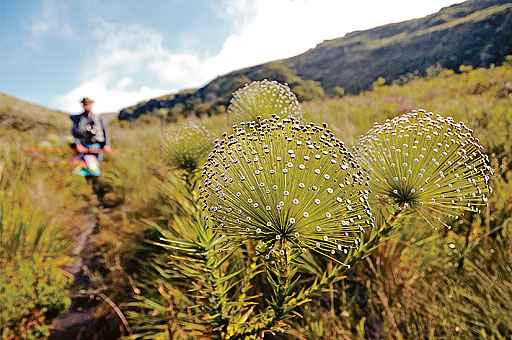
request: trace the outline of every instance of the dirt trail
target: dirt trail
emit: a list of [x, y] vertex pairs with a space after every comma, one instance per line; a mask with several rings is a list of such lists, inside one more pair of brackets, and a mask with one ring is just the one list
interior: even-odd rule
[[74, 276], [74, 282], [71, 290], [72, 294], [72, 302], [70, 308], [64, 313], [54, 320], [50, 337], [48, 338], [53, 340], [90, 339], [86, 334], [94, 322], [94, 312], [99, 302], [91, 295], [87, 293], [91, 283], [87, 261], [83, 252], [87, 247], [96, 228], [96, 218], [91, 211], [87, 213], [87, 224], [77, 236], [75, 247], [71, 253], [75, 261], [64, 269]]
[[[115, 303], [97, 287], [98, 282], [93, 281], [91, 277], [98, 269], [94, 238], [98, 235], [99, 219], [109, 208], [110, 201], [105, 199], [111, 190], [102, 185], [100, 181], [94, 180], [87, 183], [91, 185], [91, 192], [87, 199], [87, 205], [79, 212], [80, 218], [76, 218], [82, 226], [74, 237], [75, 245], [71, 253], [75, 261], [64, 269], [74, 277], [74, 282], [70, 290], [72, 301], [68, 310], [53, 321], [51, 328], [50, 340], [88, 340], [115, 339], [119, 338], [121, 329], [118, 321], [121, 320], [126, 330], [128, 327], [127, 322], [121, 311]], [[104, 313], [100, 308], [109, 308], [114, 312], [109, 315]]]

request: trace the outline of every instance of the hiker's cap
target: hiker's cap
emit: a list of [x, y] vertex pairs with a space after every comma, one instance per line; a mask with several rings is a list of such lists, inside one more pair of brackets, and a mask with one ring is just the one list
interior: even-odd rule
[[94, 103], [94, 100], [88, 97], [83, 97], [80, 102], [83, 104], [92, 103]]

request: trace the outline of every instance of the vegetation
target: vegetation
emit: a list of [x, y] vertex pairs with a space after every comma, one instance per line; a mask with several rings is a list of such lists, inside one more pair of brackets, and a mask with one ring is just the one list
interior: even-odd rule
[[[116, 324], [120, 330], [103, 336], [111, 339], [123, 334], [133, 338], [297, 338], [301, 339], [404, 338], [509, 338], [512, 334], [510, 321], [512, 273], [511, 184], [512, 69], [508, 63], [491, 69], [465, 68], [461, 74], [433, 67], [425, 79], [411, 74], [403, 83], [384, 83], [355, 97], [344, 92], [337, 97], [304, 103], [303, 114], [287, 119], [276, 104], [269, 104], [262, 117], [246, 116], [233, 130], [229, 114], [206, 117], [177, 117], [177, 125], [167, 126], [159, 118], [130, 124], [115, 122], [112, 127], [114, 146], [119, 152], [107, 157], [103, 166], [105, 175], [94, 186], [98, 201], [93, 198], [86, 184], [73, 176], [66, 163], [70, 155], [64, 147], [65, 128], [54, 135], [35, 130], [19, 134], [11, 128], [2, 130], [1, 201], [8, 214], [3, 216], [0, 243], [1, 278], [0, 295], [2, 329], [5, 338], [47, 336], [52, 318], [69, 306], [69, 279], [64, 272], [70, 260], [69, 244], [90, 213], [96, 217], [98, 227], [83, 255], [93, 262], [89, 294], [107, 297], [94, 313], [99, 322]], [[227, 112], [249, 110], [244, 101], [253, 92], [241, 91]], [[27, 242], [12, 242], [24, 227]], [[442, 116], [412, 110], [421, 106]], [[96, 325], [92, 329], [112, 332], [112, 328]], [[36, 151], [29, 147], [42, 144]]]
[[70, 300], [67, 290], [70, 280], [60, 267], [70, 262], [65, 253], [69, 243], [58, 226], [51, 223], [49, 217], [30, 201], [30, 186], [32, 166], [31, 162], [13, 149], [2, 147], [0, 165], [0, 266], [2, 270], [0, 277], [0, 333], [3, 339], [19, 338], [34, 339], [48, 336], [50, 320], [68, 307]]
[[61, 112], [51, 110], [41, 106], [20, 100], [2, 93], [0, 93], [0, 128], [8, 128], [20, 131], [26, 131], [34, 129], [45, 130], [50, 130], [54, 132], [65, 127], [65, 115]]
[[200, 127], [188, 126], [184, 127], [175, 128], [168, 132], [167, 136], [164, 143], [164, 156], [167, 160], [168, 164], [173, 168], [183, 170], [186, 172], [191, 172], [199, 168], [199, 162], [209, 151], [212, 145], [210, 134], [206, 129]]
[[[330, 250], [293, 256], [294, 244], [306, 247], [292, 232], [286, 247], [275, 237], [289, 234], [289, 230], [308, 230], [293, 214], [293, 198], [297, 198], [300, 207], [303, 200], [289, 192], [290, 208], [288, 223], [294, 217], [295, 223], [276, 230], [264, 223], [247, 231], [237, 225], [212, 228], [205, 227], [219, 218], [201, 210], [202, 200], [197, 187], [198, 172], [190, 170], [193, 181], [184, 182], [170, 168], [161, 179], [165, 195], [159, 195], [160, 215], [151, 217], [145, 233], [150, 236], [138, 251], [144, 271], [137, 274], [135, 300], [125, 306], [135, 337], [181, 338], [187, 336], [228, 337], [274, 334], [284, 337], [312, 338], [395, 337], [453, 337], [464, 338], [477, 336], [505, 337], [511, 334], [505, 317], [511, 279], [509, 266], [504, 256], [510, 253], [510, 159], [506, 156], [510, 151], [508, 132], [499, 127], [510, 123], [510, 93], [505, 90], [512, 70], [507, 66], [488, 69], [474, 69], [459, 75], [441, 69], [427, 78], [412, 77], [403, 84], [382, 85], [358, 96], [345, 95], [341, 98], [307, 103], [304, 108], [306, 119], [326, 120], [339, 137], [355, 144], [358, 136], [374, 123], [407, 111], [417, 102], [423, 107], [437, 107], [439, 112], [450, 112], [467, 123], [485, 146], [475, 160], [482, 172], [474, 189], [481, 199], [470, 203], [472, 209], [456, 221], [443, 213], [422, 218], [417, 212], [428, 207], [416, 203], [418, 197], [398, 196], [390, 189], [389, 196], [398, 198], [387, 203], [388, 218], [399, 228], [383, 227], [381, 213], [375, 212], [377, 228], [362, 239], [364, 245], [359, 252], [347, 254], [337, 259], [352, 269], [329, 259]], [[215, 170], [217, 180], [229, 182], [230, 174], [237, 166], [226, 162], [222, 144], [217, 144], [214, 158], [206, 160], [208, 169], [217, 169], [213, 162], [228, 167], [226, 172]], [[226, 194], [231, 193], [238, 204], [229, 208], [255, 212], [268, 204], [238, 200], [252, 194], [226, 188]], [[229, 119], [217, 117], [183, 122], [187, 124], [202, 124], [215, 135], [220, 136]], [[440, 125], [460, 129], [460, 142], [450, 147], [465, 148], [467, 128], [454, 121], [428, 116], [424, 119]], [[241, 153], [265, 155], [264, 142], [260, 149], [239, 140]], [[250, 173], [258, 170], [257, 161], [231, 173], [252, 180]], [[261, 122], [242, 126], [243, 136], [258, 135]], [[455, 169], [445, 175], [446, 190], [454, 190]], [[288, 173], [295, 178], [300, 171], [295, 163]], [[495, 174], [490, 173], [486, 157], [493, 161]], [[209, 191], [208, 201], [212, 202], [220, 192]], [[436, 211], [435, 205], [447, 198], [439, 196], [431, 207]], [[494, 191], [491, 196], [486, 182], [487, 175]], [[435, 317], [440, 314], [454, 313], [451, 317]], [[283, 158], [290, 155], [283, 145]], [[459, 215], [456, 200], [453, 215]], [[207, 225], [202, 218], [205, 214], [210, 217]], [[490, 207], [483, 209], [486, 196]], [[492, 303], [501, 295], [501, 304]], [[223, 139], [235, 142], [227, 134]], [[431, 194], [441, 191], [424, 189]], [[431, 196], [425, 198], [425, 202], [432, 202]]]

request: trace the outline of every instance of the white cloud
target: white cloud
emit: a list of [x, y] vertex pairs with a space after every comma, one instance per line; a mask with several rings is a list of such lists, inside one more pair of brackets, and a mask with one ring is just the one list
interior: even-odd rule
[[68, 111], [73, 112], [80, 110], [79, 99], [85, 96], [91, 97], [96, 101], [95, 108], [98, 112], [106, 112], [117, 111], [121, 108], [149, 98], [165, 94], [170, 92], [169, 86], [164, 89], [157, 86], [137, 85], [136, 78], [142, 75], [148, 75], [152, 82], [159, 84], [161, 82], [153, 80], [157, 78], [148, 66], [156, 61], [165, 59], [169, 52], [164, 49], [161, 34], [139, 25], [118, 25], [102, 21], [94, 22], [95, 29], [93, 35], [96, 41], [93, 57], [84, 64], [81, 73], [81, 80], [77, 87], [62, 95], [57, 96], [52, 102], [52, 106]]
[[34, 47], [38, 47], [42, 37], [46, 35], [52, 35], [63, 38], [69, 38], [74, 36], [74, 31], [71, 24], [70, 17], [71, 17], [69, 9], [66, 2], [51, 0], [43, 0], [41, 8], [37, 15], [33, 17], [29, 24], [30, 36], [30, 44]]
[[360, 0], [356, 1], [338, 0], [237, 0], [228, 5], [227, 13], [236, 19], [236, 30], [226, 40], [219, 54], [206, 61], [209, 70], [219, 74], [230, 70], [276, 59], [286, 58], [303, 52], [324, 40], [340, 37], [348, 32], [361, 29], [370, 28], [392, 22], [400, 21], [428, 14], [437, 11], [441, 6], [456, 2], [452, 0], [415, 1], [405, 0], [384, 1], [372, 0]]
[[[218, 75], [240, 68], [272, 60], [293, 56], [313, 47], [323, 40], [339, 37], [348, 32], [426, 15], [454, 2], [450, 0], [415, 1], [405, 0], [384, 1], [370, 0], [349, 1], [340, 0], [224, 0], [218, 11], [224, 13], [233, 23], [233, 32], [225, 39], [219, 52], [215, 55], [205, 56], [198, 52], [172, 51], [165, 47], [164, 39], [161, 33], [141, 25], [118, 25], [100, 21], [94, 34], [97, 41], [95, 55], [84, 67], [82, 81], [77, 87], [54, 101], [54, 106], [70, 110], [82, 95], [95, 96], [99, 111], [112, 111], [165, 92], [162, 88], [175, 89], [200, 85]], [[151, 87], [133, 85], [143, 80], [152, 83]]]
[[123, 77], [117, 84], [117, 88], [124, 90], [125, 89], [134, 82], [132, 78], [128, 77]]
[[92, 98], [96, 101], [95, 108], [98, 112], [113, 112], [118, 110], [127, 104], [131, 104], [153, 97], [159, 96], [169, 92], [168, 90], [151, 88], [145, 86], [129, 88], [127, 87], [134, 81], [130, 78], [123, 78], [117, 84], [113, 81], [114, 77], [110, 74], [105, 74], [83, 82], [77, 87], [65, 94], [57, 97], [54, 101], [53, 106], [65, 109], [70, 112], [76, 113], [80, 111], [81, 107], [79, 101], [82, 97], [87, 96]]

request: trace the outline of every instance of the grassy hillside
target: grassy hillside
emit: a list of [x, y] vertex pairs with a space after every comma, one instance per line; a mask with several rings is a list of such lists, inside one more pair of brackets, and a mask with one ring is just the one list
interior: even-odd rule
[[[205, 160], [205, 145], [225, 131], [231, 119], [226, 115], [180, 118], [177, 125], [164, 125], [149, 119], [134, 124], [112, 123], [113, 145], [118, 152], [108, 156], [103, 165], [104, 175], [93, 188], [98, 199], [92, 197], [85, 182], [71, 174], [64, 141], [45, 135], [34, 140], [32, 134], [6, 128], [8, 141], [0, 140], [0, 205], [16, 211], [0, 222], [0, 263], [8, 269], [8, 277], [0, 276], [0, 303], [14, 307], [14, 301], [26, 301], [26, 308], [7, 308], [0, 313], [0, 329], [6, 337], [47, 336], [52, 318], [70, 304], [66, 289], [70, 285], [63, 270], [73, 247], [59, 248], [62, 241], [72, 242], [90, 214], [95, 216], [97, 227], [83, 255], [88, 259], [91, 283], [85, 295], [109, 298], [94, 300], [98, 307], [95, 313], [96, 325], [86, 324], [82, 330], [87, 338], [114, 338], [122, 333], [137, 338], [159, 334], [161, 338], [211, 337], [217, 330], [209, 324], [230, 318], [238, 303], [247, 303], [246, 313], [231, 321], [236, 328], [238, 320], [249, 319], [260, 310], [244, 299], [255, 291], [268, 296], [257, 270], [260, 261], [250, 262], [246, 251], [240, 250], [236, 259], [219, 265], [203, 247], [208, 246], [208, 234], [199, 230], [201, 211], [197, 204], [197, 174], [189, 169]], [[423, 220], [402, 221], [408, 226], [380, 245], [378, 250], [321, 292], [314, 300], [295, 310], [301, 317], [283, 321], [275, 332], [276, 339], [355, 339], [437, 338], [450, 339], [486, 338], [509, 338], [512, 334], [510, 318], [512, 279], [510, 263], [512, 252], [512, 63], [487, 69], [462, 66], [459, 74], [446, 70], [438, 70], [426, 78], [411, 77], [404, 84], [375, 84], [375, 88], [357, 95], [312, 101], [304, 104], [305, 118], [317, 122], [327, 122], [339, 138], [350, 145], [374, 124], [416, 108], [423, 108], [464, 121], [480, 139], [492, 161], [494, 172], [489, 208], [478, 214], [467, 214], [450, 229], [435, 230]], [[218, 313], [216, 308], [231, 296], [220, 290], [232, 284], [239, 268], [252, 271], [238, 287], [249, 284], [250, 288]], [[46, 140], [49, 148], [27, 153], [26, 148]], [[230, 268], [235, 271], [219, 278], [212, 292], [212, 272], [226, 273]], [[42, 245], [33, 246], [42, 224], [33, 222], [42, 221], [46, 231], [41, 238]], [[190, 126], [202, 126], [201, 135], [183, 133]], [[205, 261], [207, 267], [195, 272], [190, 264]], [[161, 243], [182, 236], [177, 247]], [[307, 272], [303, 277], [306, 281], [323, 274]], [[25, 226], [27, 237], [19, 237], [19, 226]], [[178, 252], [198, 239], [203, 243]], [[320, 263], [318, 268], [328, 273], [328, 263]], [[120, 320], [120, 313], [127, 318], [128, 328]], [[6, 242], [17, 237], [25, 242]], [[194, 291], [202, 293], [192, 300]], [[47, 275], [36, 275], [39, 269]]]
[[376, 78], [383, 77], [389, 82], [399, 80], [404, 74], [417, 72], [423, 75], [428, 67], [438, 65], [444, 68], [457, 70], [460, 64], [477, 66], [481, 67], [500, 62], [511, 50], [512, 4], [508, 1], [493, 1], [470, 1], [444, 8], [437, 13], [422, 18], [348, 34], [343, 38], [323, 42], [315, 48], [299, 56], [288, 60], [290, 68], [303, 78], [316, 80], [320, 82], [323, 88], [332, 93], [335, 86], [344, 87], [347, 92], [353, 93], [369, 89]]
[[36, 130], [49, 130], [54, 132], [66, 128], [68, 119], [64, 113], [46, 108], [42, 106], [25, 101], [8, 95], [0, 93], [0, 128], [9, 128], [21, 131]]
[[453, 5], [426, 17], [383, 26], [368, 30], [349, 33], [344, 37], [323, 42], [316, 47], [300, 55], [290, 58], [235, 71], [217, 78], [198, 90], [186, 90], [173, 95], [152, 99], [120, 111], [119, 118], [125, 120], [133, 120], [142, 115], [149, 114], [168, 121], [175, 121], [179, 116], [216, 114], [224, 112], [233, 91], [242, 85], [254, 80], [260, 80], [266, 78], [288, 83], [300, 99], [306, 101], [368, 90], [379, 77], [389, 83], [406, 81], [412, 75], [424, 75], [438, 68], [444, 68], [457, 70], [461, 64], [483, 67], [493, 64], [500, 64], [505, 56], [512, 51], [512, 4], [506, 0], [471, 0], [458, 5]]

